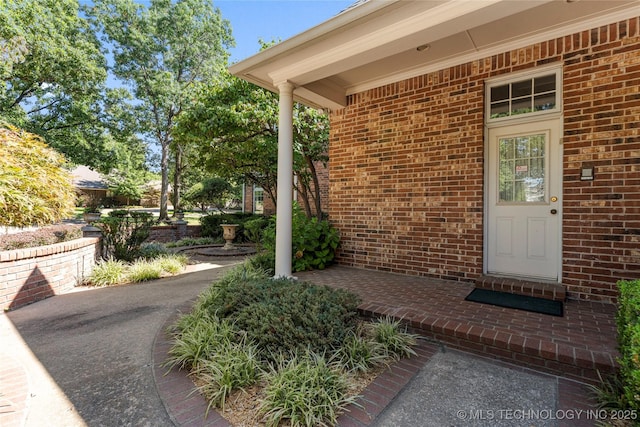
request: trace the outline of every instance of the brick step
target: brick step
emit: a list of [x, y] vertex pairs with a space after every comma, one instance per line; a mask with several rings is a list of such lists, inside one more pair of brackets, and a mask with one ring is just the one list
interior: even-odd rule
[[455, 317], [449, 318], [432, 317], [405, 309], [399, 309], [382, 304], [370, 303], [358, 308], [363, 317], [378, 318], [382, 313], [406, 324], [411, 332], [453, 348], [486, 357], [490, 357], [527, 368], [593, 384], [599, 384], [601, 376], [606, 377], [616, 371], [618, 365], [616, 361], [617, 352], [599, 350], [592, 350], [568, 343], [554, 342], [552, 337], [537, 334], [525, 335], [510, 332], [506, 330], [497, 331], [495, 328], [471, 321], [461, 321]]
[[529, 296], [557, 301], [566, 301], [566, 289], [564, 285], [557, 283], [539, 282], [487, 275], [483, 275], [476, 279], [475, 284], [476, 288]]

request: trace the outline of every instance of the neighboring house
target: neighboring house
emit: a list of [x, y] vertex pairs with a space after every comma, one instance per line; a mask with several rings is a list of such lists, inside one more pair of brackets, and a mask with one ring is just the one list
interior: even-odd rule
[[[572, 298], [615, 302], [617, 280], [640, 277], [640, 1], [523, 1], [435, 1], [362, 1], [332, 19], [230, 67], [231, 73], [280, 94], [279, 189], [289, 186], [292, 100], [331, 110], [329, 216], [341, 233], [340, 263], [359, 267], [472, 282], [484, 275], [515, 277], [564, 285]], [[279, 195], [278, 228], [284, 238], [276, 252], [276, 275], [290, 275], [290, 219]]]
[[73, 184], [82, 206], [86, 206], [92, 204], [101, 205], [108, 196], [109, 190], [104, 178], [101, 174], [86, 166], [78, 166], [71, 171], [73, 179]]
[[[242, 211], [269, 216], [276, 214], [276, 205], [270, 196], [263, 188], [254, 184], [243, 184], [243, 190]], [[329, 179], [328, 174], [328, 167], [325, 166], [319, 161], [314, 163], [320, 189], [320, 204], [325, 214], [328, 206]], [[295, 191], [293, 196], [302, 206], [302, 196]], [[310, 199], [312, 214], [316, 215], [315, 203]], [[312, 183], [311, 189], [315, 188]]]

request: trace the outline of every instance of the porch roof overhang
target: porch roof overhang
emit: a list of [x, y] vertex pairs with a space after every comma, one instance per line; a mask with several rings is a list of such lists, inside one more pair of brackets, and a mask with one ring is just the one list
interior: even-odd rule
[[231, 66], [230, 73], [276, 93], [280, 84], [287, 82], [294, 85], [294, 99], [310, 106], [332, 110], [345, 107], [348, 95], [394, 82], [564, 35], [593, 28], [640, 14], [640, 0], [417, 0], [371, 0], [359, 2], [327, 21], [298, 35]]

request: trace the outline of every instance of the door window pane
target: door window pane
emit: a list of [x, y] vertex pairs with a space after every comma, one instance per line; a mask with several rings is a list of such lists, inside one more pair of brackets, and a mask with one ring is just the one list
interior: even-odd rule
[[545, 201], [545, 145], [545, 134], [523, 136], [503, 138], [499, 138], [499, 203], [537, 203]]

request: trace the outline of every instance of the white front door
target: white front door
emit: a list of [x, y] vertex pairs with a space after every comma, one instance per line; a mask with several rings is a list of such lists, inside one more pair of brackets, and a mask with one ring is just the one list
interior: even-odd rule
[[560, 273], [561, 253], [561, 190], [560, 119], [514, 125], [489, 129], [489, 157], [487, 178], [488, 204], [486, 247], [487, 251], [487, 273], [557, 281]]

